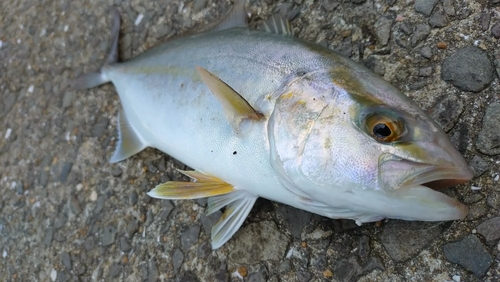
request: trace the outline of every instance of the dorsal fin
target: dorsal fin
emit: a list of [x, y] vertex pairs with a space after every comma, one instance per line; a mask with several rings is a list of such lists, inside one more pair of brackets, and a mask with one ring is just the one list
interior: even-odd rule
[[280, 34], [284, 35], [293, 36], [293, 31], [290, 25], [288, 20], [282, 16], [278, 14], [272, 16], [264, 22], [263, 21], [262, 25], [258, 28], [264, 30], [270, 33]]
[[225, 16], [218, 22], [209, 28], [209, 30], [214, 31], [223, 30], [238, 27], [248, 27], [248, 16], [246, 12], [245, 5], [245, 0], [236, 0], [233, 6], [226, 16]]

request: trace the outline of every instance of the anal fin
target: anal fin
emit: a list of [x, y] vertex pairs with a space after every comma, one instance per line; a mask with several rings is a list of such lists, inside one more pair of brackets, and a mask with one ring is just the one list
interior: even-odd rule
[[149, 196], [162, 199], [194, 199], [226, 194], [230, 193], [234, 191], [234, 187], [230, 184], [216, 177], [194, 171], [184, 171], [178, 170], [182, 173], [197, 181], [195, 182], [171, 181], [160, 184], [148, 193]]
[[147, 147], [147, 146], [136, 133], [134, 129], [128, 120], [123, 109], [118, 113], [118, 141], [117, 146], [112, 157], [110, 158], [109, 163], [115, 163], [121, 161], [141, 151]]
[[212, 248], [216, 249], [220, 247], [230, 239], [239, 229], [248, 215], [258, 197], [245, 191], [240, 190], [224, 195], [208, 198], [208, 214], [210, 214], [225, 206], [227, 206], [224, 213], [217, 223], [213, 226], [211, 234], [212, 244]]

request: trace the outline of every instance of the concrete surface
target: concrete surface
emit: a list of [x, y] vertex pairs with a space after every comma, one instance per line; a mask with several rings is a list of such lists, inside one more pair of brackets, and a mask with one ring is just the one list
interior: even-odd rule
[[[219, 214], [205, 217], [205, 201], [162, 201], [150, 199], [145, 193], [160, 182], [182, 178], [173, 168], [183, 168], [182, 164], [151, 148], [119, 164], [107, 163], [116, 143], [116, 117], [120, 102], [112, 86], [108, 85], [87, 91], [67, 91], [67, 82], [84, 72], [98, 69], [103, 59], [109, 42], [111, 6], [119, 9], [123, 22], [120, 43], [120, 59], [125, 60], [179, 33], [199, 29], [225, 13], [230, 5], [228, 1], [203, 0], [123, 1], [16, 0], [0, 2], [0, 260], [0, 272], [4, 281], [269, 281], [500, 281], [500, 235], [500, 158], [498, 154], [500, 89], [498, 75], [499, 66], [500, 1], [496, 0], [349, 0], [297, 0], [290, 2], [251, 0], [247, 2], [254, 24], [279, 10], [291, 17], [295, 32], [299, 37], [324, 44], [366, 64], [415, 100], [439, 120], [478, 176], [470, 183], [445, 190], [471, 207], [470, 215], [462, 221], [433, 223], [390, 221], [358, 227], [352, 221], [329, 219], [260, 199], [240, 231], [222, 249], [211, 251], [208, 232]], [[442, 65], [447, 58], [468, 58], [476, 57], [471, 64], [464, 59]], [[465, 86], [460, 81], [471, 79]]]

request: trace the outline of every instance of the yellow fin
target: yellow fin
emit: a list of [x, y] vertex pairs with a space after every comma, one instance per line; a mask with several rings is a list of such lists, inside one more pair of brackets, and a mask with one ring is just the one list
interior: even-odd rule
[[179, 171], [182, 173], [196, 181], [196, 182], [171, 181], [160, 184], [148, 193], [149, 196], [162, 199], [193, 199], [209, 197], [226, 194], [234, 191], [234, 187], [231, 185], [216, 177], [193, 171]]
[[222, 105], [231, 123], [232, 123], [237, 129], [242, 119], [248, 119], [256, 121], [262, 120], [264, 117], [263, 113], [258, 112], [238, 93], [218, 77], [201, 67], [197, 66], [196, 68], [202, 79]]

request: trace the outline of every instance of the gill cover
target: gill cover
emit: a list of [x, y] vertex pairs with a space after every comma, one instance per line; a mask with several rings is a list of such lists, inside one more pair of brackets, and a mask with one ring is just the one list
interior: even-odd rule
[[[274, 111], [270, 117], [268, 127], [268, 131], [271, 153], [271, 161], [274, 169], [281, 174], [283, 184], [290, 190], [302, 198], [308, 199], [315, 189], [319, 189], [304, 172], [302, 168], [306, 151], [306, 147], [319, 140], [317, 134], [323, 134], [330, 131], [319, 128], [317, 122], [320, 117], [324, 117], [325, 113], [331, 109], [330, 105], [334, 103], [337, 95], [334, 88], [320, 82], [328, 80], [328, 72], [320, 70], [310, 72], [300, 71], [287, 80], [273, 96], [276, 100]], [[318, 165], [327, 168], [333, 166], [331, 157], [314, 158]], [[330, 156], [329, 144], [323, 144], [322, 148], [323, 152], [314, 152], [315, 155]], [[315, 138], [309, 138], [313, 134]], [[328, 178], [328, 174], [323, 176]], [[329, 117], [334, 118], [333, 114]]]

